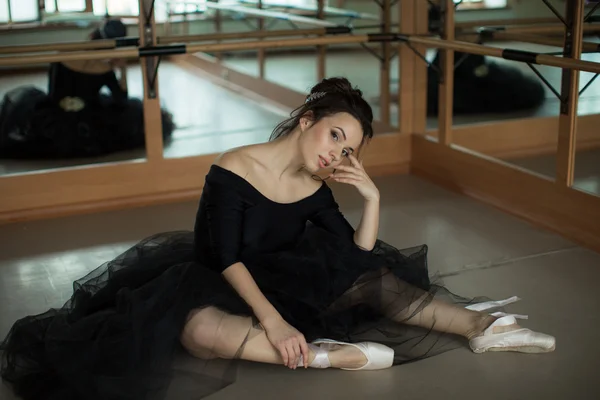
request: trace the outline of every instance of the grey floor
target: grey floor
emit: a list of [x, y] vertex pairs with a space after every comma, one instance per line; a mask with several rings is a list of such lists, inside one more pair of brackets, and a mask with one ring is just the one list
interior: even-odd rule
[[[290, 370], [278, 366], [244, 363], [235, 384], [216, 394], [211, 399], [382, 399], [562, 399], [598, 399], [600, 391], [598, 372], [600, 368], [599, 313], [600, 255], [582, 248], [555, 234], [538, 228], [495, 209], [411, 176], [392, 176], [374, 179], [382, 193], [380, 238], [400, 248], [426, 243], [430, 246], [430, 273], [442, 275], [446, 284], [454, 291], [466, 295], [484, 295], [499, 299], [517, 295], [523, 300], [507, 308], [512, 312], [530, 315], [523, 325], [553, 335], [558, 339], [555, 353], [540, 355], [508, 353], [473, 354], [466, 347], [426, 360], [377, 372], [349, 372], [337, 370]], [[16, 318], [63, 304], [70, 294], [71, 282], [145, 236], [160, 231], [193, 228], [196, 201], [98, 214], [0, 226], [0, 336], [4, 336]], [[353, 187], [332, 185], [342, 208], [351, 223], [356, 224], [360, 218], [361, 202]], [[0, 386], [0, 400], [14, 399], [4, 386]], [[195, 368], [193, 363], [185, 362], [188, 368]]]

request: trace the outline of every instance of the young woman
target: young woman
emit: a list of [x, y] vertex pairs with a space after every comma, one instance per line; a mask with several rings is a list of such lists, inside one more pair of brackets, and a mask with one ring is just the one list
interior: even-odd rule
[[[231, 381], [226, 361], [240, 359], [283, 365], [294, 370], [300, 367], [375, 370], [427, 357], [460, 345], [466, 339], [474, 352], [497, 351], [552, 352], [555, 338], [517, 326], [514, 315], [490, 311], [511, 301], [499, 302], [460, 298], [428, 278], [426, 245], [400, 250], [377, 239], [380, 193], [356, 157], [373, 134], [371, 108], [345, 78], [331, 78], [316, 85], [303, 105], [275, 129], [269, 142], [230, 150], [218, 158], [207, 175], [193, 231], [160, 233], [146, 239], [76, 282], [73, 296], [63, 308], [18, 320], [2, 345], [2, 376], [22, 398], [146, 399], [167, 397], [166, 391], [186, 387], [196, 396], [210, 394]], [[345, 219], [323, 177], [355, 187], [364, 200], [363, 217], [355, 230]], [[173, 357], [180, 345], [199, 360], [193, 371], [179, 373], [172, 367]], [[188, 378], [186, 385], [171, 383], [178, 377]], [[170, 391], [168, 398], [179, 398]]]
[[[0, 158], [11, 159], [58, 159], [92, 157], [105, 155], [120, 151], [143, 148], [145, 141], [143, 107], [142, 100], [128, 97], [126, 67], [124, 60], [76, 60], [50, 64], [48, 95], [34, 86], [19, 87], [7, 93], [0, 106]], [[89, 35], [90, 40], [113, 39], [126, 36], [126, 27], [120, 20], [108, 20]], [[174, 126], [171, 114], [162, 109], [162, 131], [165, 142], [171, 137]], [[105, 86], [111, 94], [100, 93]], [[114, 72], [120, 69], [120, 79]]]

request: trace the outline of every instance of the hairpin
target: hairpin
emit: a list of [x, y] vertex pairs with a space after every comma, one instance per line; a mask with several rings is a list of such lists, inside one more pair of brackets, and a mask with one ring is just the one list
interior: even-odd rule
[[316, 100], [326, 95], [326, 92], [316, 92], [309, 95], [306, 100], [305, 103], [312, 102], [310, 101]]

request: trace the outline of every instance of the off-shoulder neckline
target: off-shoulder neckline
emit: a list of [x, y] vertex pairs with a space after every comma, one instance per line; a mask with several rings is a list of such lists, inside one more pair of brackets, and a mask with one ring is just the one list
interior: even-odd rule
[[216, 164], [212, 164], [211, 169], [223, 172], [227, 175], [239, 180], [256, 193], [261, 197], [266, 200], [272, 203], [280, 205], [296, 205], [300, 203], [304, 202], [313, 198], [318, 194], [324, 189], [328, 187], [325, 181], [322, 182], [320, 186], [316, 191], [309, 195], [296, 201], [284, 203], [273, 200], [265, 195], [254, 186], [251, 183], [241, 176], [232, 171], [220, 166]]

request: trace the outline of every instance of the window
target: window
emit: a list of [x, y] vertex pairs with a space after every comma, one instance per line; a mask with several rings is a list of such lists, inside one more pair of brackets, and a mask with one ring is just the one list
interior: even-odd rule
[[62, 12], [80, 12], [85, 11], [86, 7], [86, 0], [45, 0], [45, 12], [49, 13]]
[[39, 20], [38, 0], [0, 0], [0, 23], [5, 23], [28, 22]]
[[457, 5], [456, 10], [468, 10], [487, 9], [491, 9], [506, 8], [508, 5], [508, 0], [453, 0]]
[[[139, 15], [139, 0], [93, 0], [93, 14], [103, 16], [107, 14], [117, 16], [135, 16]], [[157, 4], [160, 0], [156, 0]]]
[[171, 2], [167, 0], [159, 1], [155, 4], [155, 20], [158, 22], [163, 22], [167, 20], [169, 14], [187, 14], [204, 13], [207, 11], [206, 0], [188, 0], [184, 2], [179, 2], [177, 1]]

